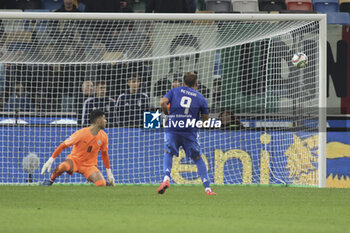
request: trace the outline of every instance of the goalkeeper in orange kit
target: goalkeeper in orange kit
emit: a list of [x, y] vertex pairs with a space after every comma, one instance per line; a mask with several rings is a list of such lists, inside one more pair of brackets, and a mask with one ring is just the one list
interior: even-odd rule
[[106, 181], [97, 166], [97, 157], [100, 150], [102, 159], [107, 172], [107, 176], [109, 185], [114, 185], [115, 180], [110, 168], [110, 164], [108, 152], [108, 135], [102, 130], [106, 127], [107, 121], [104, 112], [100, 110], [93, 110], [90, 114], [90, 118], [91, 126], [78, 130], [56, 148], [52, 155], [42, 168], [41, 174], [44, 174], [46, 170], [50, 173], [53, 161], [63, 150], [71, 146], [73, 146], [72, 152], [67, 157], [65, 161], [58, 165], [52, 174], [50, 179], [43, 182], [42, 185], [47, 186], [52, 185], [57, 177], [66, 172], [70, 175], [77, 172], [83, 175], [89, 181], [93, 183], [97, 186], [106, 186]]

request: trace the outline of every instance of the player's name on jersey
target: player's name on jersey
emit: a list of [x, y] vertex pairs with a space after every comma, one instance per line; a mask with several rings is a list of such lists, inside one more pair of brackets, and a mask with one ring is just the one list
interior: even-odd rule
[[210, 118], [206, 121], [203, 122], [202, 120], [190, 119], [190, 118], [183, 120], [172, 120], [171, 118], [167, 120], [165, 119], [163, 119], [163, 127], [166, 128], [220, 128], [222, 123], [221, 121], [214, 118]]
[[194, 92], [189, 91], [182, 89], [181, 88], [181, 92], [185, 94], [193, 96], [197, 96], [198, 95]]

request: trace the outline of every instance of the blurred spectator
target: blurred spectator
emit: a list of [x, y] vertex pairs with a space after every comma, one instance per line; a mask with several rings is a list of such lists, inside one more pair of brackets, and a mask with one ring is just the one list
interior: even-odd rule
[[104, 80], [106, 82], [107, 88], [106, 95], [110, 97], [116, 101], [117, 97], [125, 90], [126, 83], [124, 86], [124, 82], [126, 82], [126, 80], [122, 78], [122, 72], [123, 68], [121, 63], [109, 64], [111, 63], [99, 63], [101, 64], [97, 64], [89, 65], [89, 67], [88, 71], [85, 76], [86, 77], [99, 77], [100, 80]]
[[95, 97], [95, 89], [92, 81], [88, 80], [87, 80], [83, 82], [81, 88], [81, 93], [80, 91], [77, 97], [77, 103], [76, 107], [77, 119], [78, 125], [80, 125], [82, 124], [82, 120], [83, 106], [85, 101], [89, 98]]
[[115, 102], [116, 101], [111, 98], [106, 96], [106, 89], [107, 91], [106, 83], [103, 81], [99, 81], [96, 85], [96, 97], [93, 97], [89, 98], [84, 102], [82, 116], [82, 125], [86, 125], [89, 124], [89, 115], [92, 110], [96, 109], [100, 109], [105, 112], [108, 127], [112, 127], [114, 126], [115, 118]]
[[80, 12], [77, 8], [75, 4], [74, 5], [74, 0], [64, 0], [64, 2], [61, 8], [54, 11], [57, 12]]
[[222, 122], [221, 129], [225, 130], [228, 129], [240, 129], [244, 128], [243, 124], [241, 123], [239, 119], [236, 118], [233, 112], [229, 110], [224, 110], [226, 111], [221, 112], [219, 116], [219, 118], [221, 121]]
[[16, 83], [14, 88], [14, 92], [10, 97], [5, 105], [4, 110], [4, 111], [13, 112], [30, 112], [34, 111], [34, 108], [27, 93], [25, 93], [25, 89], [21, 83]]
[[146, 13], [153, 13], [151, 12], [158, 13], [189, 13], [190, 11], [189, 6], [187, 0], [146, 0]]
[[150, 101], [148, 95], [140, 92], [141, 81], [139, 76], [135, 74], [131, 74], [131, 75], [127, 82], [129, 89], [128, 91], [120, 95], [117, 101], [116, 106], [118, 125], [122, 127], [141, 127], [143, 124], [143, 112], [149, 110], [150, 106]]
[[84, 3], [86, 6], [85, 11], [88, 12], [120, 12], [120, 0], [81, 0], [80, 2]]
[[133, 8], [134, 0], [120, 0], [121, 7], [121, 11], [124, 12], [133, 12]]

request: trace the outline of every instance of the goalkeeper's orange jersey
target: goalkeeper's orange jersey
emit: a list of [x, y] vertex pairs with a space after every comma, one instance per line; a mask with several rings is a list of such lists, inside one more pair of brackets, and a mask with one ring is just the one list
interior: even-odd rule
[[[96, 136], [92, 135], [88, 126], [75, 132], [67, 139], [64, 142], [67, 147], [73, 146], [72, 152], [67, 156], [67, 159], [74, 158], [75, 161], [84, 166], [92, 166], [97, 165], [97, 158], [99, 151], [106, 152], [108, 151], [108, 137], [106, 133], [101, 129]], [[103, 156], [102, 158], [104, 161], [105, 159]], [[110, 158], [105, 158], [108, 159]]]

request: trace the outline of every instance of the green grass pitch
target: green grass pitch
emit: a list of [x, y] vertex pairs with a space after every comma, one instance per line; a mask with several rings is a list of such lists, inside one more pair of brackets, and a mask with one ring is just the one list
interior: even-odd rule
[[70, 186], [54, 186], [50, 187], [30, 186], [0, 186], [0, 232], [8, 233], [15, 232], [32, 233], [45, 232], [61, 232], [108, 233], [115, 232], [156, 233], [160, 232], [193, 233], [252, 232], [256, 233], [273, 232], [279, 233], [288, 232], [298, 233], [325, 232], [350, 232], [349, 220], [350, 216], [350, 189], [329, 189], [277, 187], [235, 186], [213, 186], [218, 196], [205, 196], [202, 186], [171, 186], [163, 196], [156, 193], [157, 186], [121, 186], [101, 188], [90, 186]]

